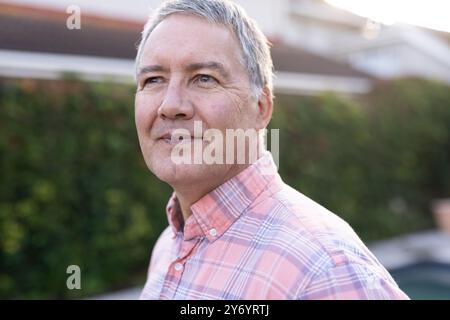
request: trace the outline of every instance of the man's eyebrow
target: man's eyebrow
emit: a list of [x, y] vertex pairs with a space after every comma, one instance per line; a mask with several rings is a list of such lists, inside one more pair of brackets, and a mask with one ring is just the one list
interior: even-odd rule
[[138, 76], [140, 76], [143, 74], [153, 72], [166, 72], [167, 70], [166, 68], [160, 65], [151, 65], [147, 66], [140, 68], [138, 72]]
[[187, 71], [192, 72], [202, 69], [212, 69], [218, 71], [223, 77], [228, 78], [229, 74], [226, 70], [223, 64], [218, 62], [212, 61], [208, 61], [210, 62], [205, 62], [195, 63], [189, 64], [186, 68]]
[[[223, 64], [218, 62], [212, 61], [208, 61], [210, 62], [205, 62], [195, 63], [189, 64], [185, 69], [189, 72], [193, 72], [202, 69], [212, 69], [218, 71], [223, 77], [228, 78], [229, 74], [226, 70]], [[168, 69], [160, 65], [149, 65], [139, 69], [138, 73], [138, 77], [146, 73], [157, 72], [166, 72], [169, 70]]]

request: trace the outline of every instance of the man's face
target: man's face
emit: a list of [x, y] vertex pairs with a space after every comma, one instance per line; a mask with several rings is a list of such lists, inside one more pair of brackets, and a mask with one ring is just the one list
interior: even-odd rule
[[151, 33], [143, 50], [138, 69], [138, 87], [135, 102], [135, 118], [140, 145], [146, 164], [153, 173], [162, 180], [172, 185], [191, 185], [211, 180], [228, 179], [238, 165], [210, 164], [175, 164], [170, 157], [175, 144], [170, 142], [170, 135], [177, 129], [186, 129], [192, 134], [192, 141], [182, 142], [195, 144], [195, 139], [201, 139], [201, 144], [206, 145], [201, 136], [194, 136], [194, 121], [201, 121], [203, 131], [214, 128], [224, 133], [226, 129], [247, 128], [261, 129], [258, 121], [258, 101], [252, 97], [248, 74], [241, 63], [241, 50], [233, 33], [225, 27], [213, 24], [204, 19], [190, 15], [174, 14], [162, 21]]

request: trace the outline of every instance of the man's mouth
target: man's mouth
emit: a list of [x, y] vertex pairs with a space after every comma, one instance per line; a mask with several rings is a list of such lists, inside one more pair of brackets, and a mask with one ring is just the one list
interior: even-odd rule
[[187, 143], [192, 142], [196, 140], [203, 140], [202, 137], [198, 137], [182, 135], [183, 136], [171, 134], [168, 133], [163, 135], [157, 140], [160, 140], [168, 144], [172, 145], [176, 145], [180, 143]]

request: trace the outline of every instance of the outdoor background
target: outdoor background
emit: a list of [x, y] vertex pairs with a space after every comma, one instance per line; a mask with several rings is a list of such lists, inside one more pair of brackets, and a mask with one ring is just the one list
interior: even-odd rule
[[[145, 281], [152, 246], [166, 225], [165, 206], [172, 190], [148, 171], [141, 155], [134, 123], [134, 102], [133, 61], [142, 28], [148, 14], [161, 1], [41, 1], [0, 1], [0, 299], [136, 298]], [[268, 1], [238, 0], [258, 22], [273, 44], [272, 53], [276, 71], [274, 116], [270, 127], [280, 129], [280, 174], [287, 183], [345, 219], [355, 230], [411, 297], [419, 299], [450, 299], [450, 34], [445, 30], [435, 30], [440, 10], [428, 11], [436, 25], [420, 26], [383, 20], [381, 16], [369, 18], [335, 7], [339, 1], [297, 0]], [[81, 290], [67, 290], [68, 265], [78, 265], [81, 269]], [[65, 23], [73, 11], [65, 12], [72, 3], [81, 9], [81, 29], [69, 29]]]

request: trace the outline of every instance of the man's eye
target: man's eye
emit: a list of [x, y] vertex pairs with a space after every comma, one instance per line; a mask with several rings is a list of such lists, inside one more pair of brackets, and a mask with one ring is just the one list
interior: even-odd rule
[[144, 83], [144, 86], [151, 84], [155, 84], [162, 83], [163, 79], [160, 77], [149, 77], [151, 78], [147, 78]]
[[210, 87], [216, 85], [218, 82], [215, 78], [209, 75], [207, 75], [201, 74], [203, 75], [198, 75], [194, 80], [194, 82], [198, 82], [197, 83], [202, 86], [206, 86]]

